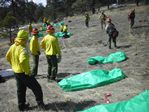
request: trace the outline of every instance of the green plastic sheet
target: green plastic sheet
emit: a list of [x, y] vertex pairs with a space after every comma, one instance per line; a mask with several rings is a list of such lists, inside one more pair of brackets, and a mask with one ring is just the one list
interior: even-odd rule
[[[56, 32], [54, 35], [58, 38], [62, 38], [65, 34], [62, 32]], [[71, 32], [67, 32], [67, 34], [69, 37], [73, 35]]]
[[104, 104], [95, 106], [81, 112], [149, 112], [149, 90], [145, 90], [145, 91], [141, 93], [133, 98], [129, 100], [115, 103], [108, 104]]
[[108, 56], [105, 57], [101, 56], [97, 56], [88, 58], [87, 62], [89, 63], [87, 64], [94, 65], [98, 63], [105, 64], [105, 63], [109, 63], [120, 62], [126, 60], [127, 57], [125, 53], [123, 52], [119, 52], [121, 51], [114, 53], [113, 53]]
[[79, 74], [76, 75], [68, 78], [65, 78], [58, 83], [61, 88], [65, 91], [73, 91], [85, 89], [89, 88], [93, 88], [109, 84], [120, 80], [124, 78], [125, 78], [125, 74], [123, 72], [120, 68], [116, 68], [110, 71], [104, 70], [94, 70], [86, 72]]

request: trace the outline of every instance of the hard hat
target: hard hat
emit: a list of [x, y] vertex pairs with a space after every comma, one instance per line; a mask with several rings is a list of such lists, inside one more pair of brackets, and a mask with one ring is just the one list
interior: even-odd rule
[[38, 34], [38, 29], [37, 28], [33, 28], [32, 33], [34, 35]]
[[17, 33], [17, 37], [15, 38], [20, 39], [28, 39], [28, 34], [25, 30], [21, 30]]
[[52, 33], [50, 34], [54, 33], [55, 30], [53, 26], [52, 25], [48, 25], [47, 28], [46, 32], [48, 33]]

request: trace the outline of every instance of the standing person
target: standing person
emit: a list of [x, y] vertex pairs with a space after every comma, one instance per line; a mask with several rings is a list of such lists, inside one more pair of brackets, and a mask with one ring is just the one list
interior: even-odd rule
[[139, 6], [139, 0], [135, 0], [136, 5]]
[[38, 40], [38, 33], [39, 33], [37, 28], [33, 28], [32, 33], [33, 36], [30, 41], [30, 49], [33, 59], [33, 63], [32, 74], [31, 72], [32, 76], [35, 76], [33, 77], [37, 76], [38, 68], [39, 59], [40, 51]]
[[32, 24], [30, 23], [28, 27], [29, 36], [31, 36], [32, 28]]
[[133, 27], [135, 20], [135, 9], [131, 10], [131, 11], [128, 15], [128, 19], [130, 26], [130, 28], [134, 28]]
[[106, 18], [107, 18], [106, 14], [102, 11], [101, 15], [100, 16], [101, 29], [104, 29], [102, 28], [106, 26]]
[[37, 103], [39, 108], [44, 109], [43, 97], [43, 93], [41, 87], [37, 81], [34, 77], [31, 77], [30, 72], [29, 59], [29, 55], [26, 48], [26, 44], [28, 39], [28, 33], [24, 30], [20, 30], [18, 33], [14, 44], [10, 46], [9, 50], [7, 51], [6, 58], [7, 60], [10, 64], [11, 65], [14, 72], [17, 84], [17, 91], [18, 103], [18, 107], [20, 111], [24, 111], [24, 110], [28, 109], [29, 105], [30, 104], [26, 104], [26, 93], [27, 87], [31, 89], [33, 92], [36, 98]]
[[86, 13], [85, 16], [85, 23], [86, 27], [90, 27], [89, 26], [90, 17], [88, 13]]
[[109, 49], [111, 49], [111, 39], [113, 41], [114, 45], [114, 47], [118, 48], [117, 47], [116, 43], [116, 39], [118, 35], [118, 31], [116, 29], [114, 24], [112, 23], [110, 18], [107, 18], [107, 23], [105, 29], [109, 37], [108, 44], [109, 42]]
[[49, 25], [47, 28], [46, 32], [48, 33], [43, 39], [41, 42], [41, 46], [45, 51], [46, 56], [48, 64], [48, 77], [47, 75], [48, 81], [52, 80], [56, 80], [58, 68], [58, 62], [60, 62], [61, 58], [61, 53], [58, 41], [58, 39], [54, 36], [55, 30], [52, 25]]
[[63, 39], [64, 38], [68, 38], [70, 36], [67, 35], [68, 31], [68, 25], [62, 24], [60, 27], [61, 32], [64, 33]]

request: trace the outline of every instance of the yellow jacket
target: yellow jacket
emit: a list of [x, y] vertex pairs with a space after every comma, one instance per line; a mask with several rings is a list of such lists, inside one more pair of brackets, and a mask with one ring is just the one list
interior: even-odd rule
[[41, 47], [45, 50], [45, 54], [48, 55], [58, 55], [56, 54], [60, 55], [61, 53], [59, 45], [58, 40], [55, 36], [48, 34], [43, 38], [43, 40], [41, 42]]
[[65, 25], [61, 25], [60, 28], [61, 32], [67, 32], [68, 31], [68, 27]]
[[24, 47], [23, 43], [24, 45], [23, 40], [15, 40], [15, 42], [9, 49], [6, 54], [6, 58], [12, 67], [12, 68], [15, 73], [24, 73], [28, 75], [30, 75], [30, 71], [29, 60], [29, 55], [27, 51], [25, 45]]
[[38, 40], [38, 38], [34, 36], [33, 36], [30, 41], [30, 50], [33, 55], [39, 55], [40, 51]]

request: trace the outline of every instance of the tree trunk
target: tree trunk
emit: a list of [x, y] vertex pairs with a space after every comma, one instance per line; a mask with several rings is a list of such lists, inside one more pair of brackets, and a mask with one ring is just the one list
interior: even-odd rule
[[9, 32], [9, 36], [10, 44], [12, 44], [12, 35], [11, 28], [10, 26]]

